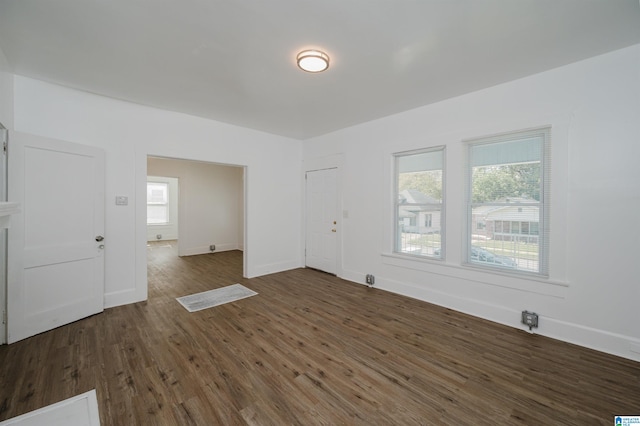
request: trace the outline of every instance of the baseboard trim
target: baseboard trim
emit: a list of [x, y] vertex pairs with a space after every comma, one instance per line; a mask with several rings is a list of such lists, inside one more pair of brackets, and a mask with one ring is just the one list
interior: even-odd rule
[[215, 244], [216, 248], [214, 251], [210, 251], [209, 246], [203, 246], [184, 249], [179, 252], [179, 256], [184, 256], [199, 255], [204, 254], [221, 252], [235, 250], [239, 249], [237, 244], [231, 243], [225, 243], [221, 244]]
[[250, 267], [247, 273], [247, 278], [253, 278], [265, 275], [281, 272], [298, 268], [302, 267], [299, 262], [291, 261], [275, 263], [270, 264], [260, 265], [254, 267]]
[[128, 304], [140, 302], [146, 300], [147, 296], [147, 284], [145, 281], [144, 285], [145, 285], [144, 291], [138, 291], [135, 289], [129, 289], [116, 292], [109, 293], [105, 293], [104, 298], [104, 307], [105, 309]]
[[[530, 332], [526, 326], [520, 323], [520, 311], [482, 302], [435, 290], [377, 276], [375, 286], [376, 288], [420, 300], [514, 328]], [[540, 316], [540, 327], [534, 330], [533, 333], [635, 361], [640, 361], [640, 340], [635, 338], [556, 319], [551, 317]], [[353, 282], [364, 285], [364, 274], [353, 271], [343, 270], [340, 277]]]

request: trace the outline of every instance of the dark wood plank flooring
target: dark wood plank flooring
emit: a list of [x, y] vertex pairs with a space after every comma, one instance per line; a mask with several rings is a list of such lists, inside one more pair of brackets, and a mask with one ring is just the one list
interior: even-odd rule
[[[159, 241], [149, 248], [149, 301], [110, 309], [97, 315], [11, 345], [0, 347], [0, 421], [96, 388], [102, 425], [461, 425], [612, 425], [614, 414], [640, 415], [640, 363], [612, 356], [496, 324], [416, 300], [355, 284], [314, 270], [300, 269], [248, 280], [241, 277], [242, 252], [228, 252], [178, 258], [174, 245]], [[174, 298], [235, 283], [240, 283], [258, 292], [258, 296], [190, 314]]]

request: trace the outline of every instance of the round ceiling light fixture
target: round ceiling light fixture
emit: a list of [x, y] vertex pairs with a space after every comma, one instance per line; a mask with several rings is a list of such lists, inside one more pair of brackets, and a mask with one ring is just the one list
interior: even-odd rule
[[316, 73], [324, 71], [329, 67], [329, 58], [327, 54], [321, 51], [317, 50], [305, 50], [298, 53], [297, 58], [297, 63], [300, 68], [305, 71], [312, 73]]

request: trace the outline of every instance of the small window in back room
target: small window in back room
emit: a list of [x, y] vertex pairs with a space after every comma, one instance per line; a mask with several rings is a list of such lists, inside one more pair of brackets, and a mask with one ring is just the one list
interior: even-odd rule
[[158, 224], [165, 224], [169, 223], [169, 204], [168, 183], [158, 182], [147, 182], [147, 224], [151, 225]]
[[444, 229], [443, 174], [444, 168], [444, 146], [421, 150], [394, 154], [395, 160], [395, 243], [394, 252], [398, 253], [431, 258], [443, 258], [442, 244]]

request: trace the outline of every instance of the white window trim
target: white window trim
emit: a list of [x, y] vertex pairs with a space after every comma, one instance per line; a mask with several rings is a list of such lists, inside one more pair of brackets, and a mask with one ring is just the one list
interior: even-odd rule
[[[393, 186], [391, 192], [393, 212], [391, 216], [393, 220], [391, 236], [391, 253], [395, 256], [424, 260], [444, 261], [446, 254], [446, 162], [446, 145], [437, 146], [406, 151], [392, 153], [392, 166], [393, 180], [392, 178]], [[442, 200], [440, 206], [440, 236], [441, 244], [440, 249], [441, 255], [438, 257], [411, 254], [399, 251], [397, 246], [398, 236], [398, 195], [397, 191], [399, 174], [397, 169], [398, 167], [398, 158], [400, 157], [424, 153], [436, 152], [442, 151]]]

